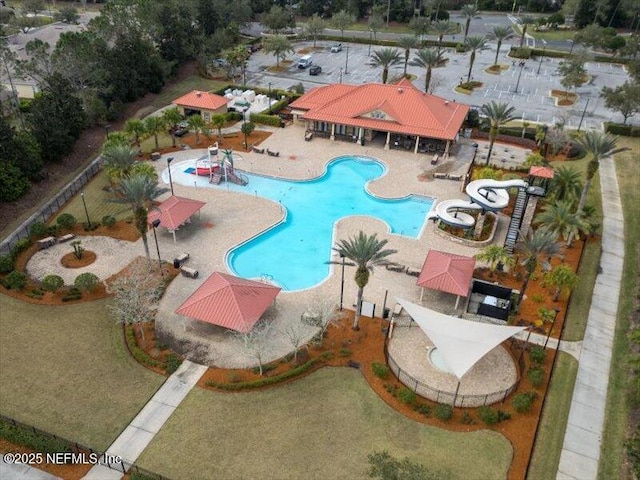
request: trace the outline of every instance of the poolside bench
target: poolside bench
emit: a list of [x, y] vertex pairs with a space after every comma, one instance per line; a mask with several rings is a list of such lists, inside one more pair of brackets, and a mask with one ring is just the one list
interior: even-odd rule
[[434, 178], [439, 179], [446, 179], [448, 178], [448, 174], [446, 173], [439, 173], [437, 172], [433, 174]]
[[39, 249], [46, 249], [56, 244], [56, 240], [54, 236], [49, 236], [37, 241]]
[[268, 149], [266, 150], [268, 155], [274, 157], [279, 157], [280, 153], [278, 150], [278, 152], [272, 151]]
[[76, 236], [76, 235], [72, 233], [68, 233], [70, 234], [67, 234], [57, 238], [57, 243], [63, 243], [71, 240], [75, 238]]
[[198, 270], [191, 268], [183, 266], [181, 266], [180, 269], [183, 276], [195, 279], [196, 278], [197, 278], [199, 274]]
[[180, 268], [190, 257], [191, 256], [187, 253], [182, 253], [173, 260], [174, 269], [175, 268]]
[[254, 146], [252, 146], [252, 150], [254, 153], [263, 154], [265, 153], [265, 149], [263, 148], [261, 149]]
[[389, 271], [397, 272], [402, 273], [405, 271], [406, 267], [402, 265], [386, 265], [385, 268]]
[[410, 269], [408, 266], [405, 273], [410, 276], [419, 277], [420, 274], [420, 270]]
[[435, 154], [432, 159], [431, 162], [432, 165], [436, 165], [437, 164], [439, 159], [439, 155], [437, 154]]
[[449, 174], [448, 177], [449, 180], [458, 181], [460, 181], [461, 180], [463, 176], [462, 174], [454, 175]]

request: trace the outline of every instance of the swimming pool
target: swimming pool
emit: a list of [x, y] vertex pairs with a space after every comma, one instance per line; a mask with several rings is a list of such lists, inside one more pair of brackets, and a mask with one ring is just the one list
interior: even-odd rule
[[[417, 238], [433, 203], [433, 198], [416, 196], [393, 200], [379, 199], [366, 192], [366, 183], [385, 174], [385, 167], [378, 161], [369, 157], [346, 156], [336, 158], [330, 162], [324, 175], [311, 181], [290, 181], [246, 173], [250, 183], [243, 187], [236, 184], [212, 186], [264, 197], [280, 203], [286, 211], [286, 217], [283, 222], [231, 250], [227, 256], [227, 264], [236, 275], [246, 278], [268, 277], [285, 290], [293, 291], [313, 287], [329, 276], [333, 230], [335, 222], [347, 216], [360, 215], [375, 217], [387, 223], [392, 233]], [[204, 177], [197, 184], [209, 186]], [[190, 175], [191, 185], [195, 177]]]

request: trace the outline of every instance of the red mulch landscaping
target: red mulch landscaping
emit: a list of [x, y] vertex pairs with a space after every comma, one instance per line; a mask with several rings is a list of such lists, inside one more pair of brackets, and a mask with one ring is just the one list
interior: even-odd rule
[[61, 260], [61, 264], [66, 268], [79, 268], [87, 266], [91, 264], [95, 261], [97, 257], [95, 252], [84, 250], [82, 253], [81, 258], [77, 258], [75, 252], [71, 252], [63, 256]]

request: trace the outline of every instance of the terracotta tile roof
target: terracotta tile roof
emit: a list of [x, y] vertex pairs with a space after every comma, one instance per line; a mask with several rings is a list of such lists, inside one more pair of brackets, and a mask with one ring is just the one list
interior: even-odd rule
[[415, 87], [410, 81], [404, 79], [396, 84], [332, 85], [315, 88], [291, 104], [291, 109], [305, 111], [303, 119], [367, 128], [374, 130], [448, 140], [454, 140], [469, 112], [470, 106], [432, 95], [426, 94]]
[[529, 171], [529, 175], [538, 177], [543, 178], [552, 179], [554, 176], [554, 171], [552, 168], [540, 166], [532, 166]]
[[475, 259], [471, 257], [467, 257], [435, 250], [430, 250], [427, 255], [419, 277], [417, 283], [418, 286], [432, 289], [467, 297], [472, 279], [475, 266]]
[[226, 98], [212, 93], [194, 90], [171, 102], [176, 105], [194, 109], [215, 110], [227, 105], [228, 101]]
[[199, 211], [207, 203], [201, 201], [175, 196], [171, 196], [157, 207], [149, 212], [147, 220], [148, 224], [159, 218], [161, 222], [159, 226], [167, 228], [171, 230], [175, 230], [181, 226], [189, 217]]
[[279, 293], [282, 288], [256, 281], [244, 279], [218, 272], [214, 272], [176, 311], [176, 313], [202, 321], [240, 332], [246, 333], [250, 331]]

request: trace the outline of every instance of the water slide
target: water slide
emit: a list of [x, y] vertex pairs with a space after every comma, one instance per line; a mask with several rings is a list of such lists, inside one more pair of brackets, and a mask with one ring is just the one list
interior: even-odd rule
[[443, 222], [454, 227], [463, 228], [470, 228], [474, 226], [475, 222], [475, 218], [465, 211], [473, 210], [478, 211], [499, 211], [505, 208], [509, 202], [509, 196], [508, 189], [513, 188], [527, 188], [528, 184], [522, 180], [512, 180], [500, 181], [488, 179], [481, 179], [470, 182], [467, 186], [465, 190], [470, 199], [469, 201], [457, 199], [446, 200], [439, 202], [428, 216], [428, 219], [438, 219]]

